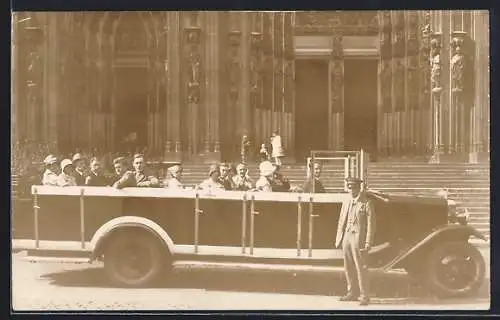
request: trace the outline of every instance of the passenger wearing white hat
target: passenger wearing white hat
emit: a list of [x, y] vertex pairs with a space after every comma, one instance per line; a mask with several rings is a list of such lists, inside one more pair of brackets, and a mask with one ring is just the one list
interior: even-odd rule
[[42, 185], [53, 186], [57, 186], [58, 176], [57, 172], [58, 170], [57, 159], [54, 155], [50, 154], [44, 160], [45, 170], [43, 174], [42, 181]]
[[256, 190], [261, 191], [267, 192], [271, 192], [273, 191], [272, 187], [273, 179], [276, 168], [270, 161], [263, 161], [260, 165], [259, 170], [260, 168], [260, 178], [257, 180], [256, 185]]
[[73, 162], [69, 159], [65, 159], [61, 161], [61, 171], [62, 171], [59, 176], [57, 181], [57, 185], [62, 187], [69, 186], [77, 186], [77, 183], [75, 178], [73, 175], [73, 171], [74, 171], [72, 163]]

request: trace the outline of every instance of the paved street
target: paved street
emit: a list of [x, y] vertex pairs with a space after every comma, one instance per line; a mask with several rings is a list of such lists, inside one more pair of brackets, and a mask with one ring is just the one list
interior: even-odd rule
[[421, 289], [409, 286], [405, 277], [397, 276], [377, 276], [373, 281], [372, 289], [377, 297], [369, 307], [360, 307], [355, 303], [337, 302], [338, 297], [342, 292], [344, 284], [341, 274], [326, 274], [244, 273], [227, 271], [187, 270], [177, 270], [173, 279], [158, 284], [155, 288], [137, 289], [114, 288], [107, 282], [101, 265], [95, 265], [53, 262], [31, 262], [23, 259], [23, 252], [13, 255], [13, 307], [15, 311], [34, 310], [146, 310], [150, 309], [159, 310], [276, 310], [281, 309], [308, 310], [344, 310], [348, 309], [367, 310], [449, 309], [460, 310], [489, 309], [489, 287], [487, 282], [476, 298], [440, 301], [430, 296]]

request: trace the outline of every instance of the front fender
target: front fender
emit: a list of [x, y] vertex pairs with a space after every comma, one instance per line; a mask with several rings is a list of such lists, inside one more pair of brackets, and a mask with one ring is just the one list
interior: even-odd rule
[[123, 217], [114, 218], [103, 225], [96, 231], [91, 240], [92, 255], [91, 260], [93, 260], [102, 253], [102, 246], [109, 235], [110, 235], [115, 231], [127, 227], [138, 227], [148, 231], [162, 241], [171, 253], [174, 251], [174, 244], [172, 240], [165, 230], [155, 222], [146, 218], [135, 216], [121, 216]]
[[441, 227], [427, 235], [425, 238], [419, 241], [405, 250], [383, 268], [387, 270], [393, 268], [399, 268], [405, 261], [427, 249], [437, 242], [460, 241], [468, 242], [469, 237], [471, 236], [487, 241], [486, 237], [480, 232], [471, 226], [465, 225], [458, 225], [455, 224], [451, 225], [446, 225]]

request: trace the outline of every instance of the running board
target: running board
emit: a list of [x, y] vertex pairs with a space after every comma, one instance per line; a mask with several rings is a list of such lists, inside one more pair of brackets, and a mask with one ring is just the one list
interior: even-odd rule
[[[294, 272], [317, 273], [334, 273], [345, 272], [344, 266], [318, 266], [306, 265], [284, 264], [247, 263], [218, 262], [212, 261], [203, 261], [180, 260], [173, 262], [174, 269], [214, 269], [236, 271], [243, 271], [247, 270], [256, 271], [275, 271]], [[398, 274], [403, 275], [407, 273], [402, 270], [394, 270], [386, 271], [379, 268], [375, 268], [373, 269], [369, 269], [371, 274], [372, 273]]]

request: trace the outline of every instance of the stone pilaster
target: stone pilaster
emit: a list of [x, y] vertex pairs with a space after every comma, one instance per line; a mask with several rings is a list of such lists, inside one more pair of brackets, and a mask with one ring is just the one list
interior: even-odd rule
[[392, 20], [390, 11], [383, 11], [379, 13], [380, 19], [379, 39], [380, 43], [379, 77], [380, 89], [380, 96], [379, 100], [381, 113], [381, 117], [383, 118], [382, 125], [384, 127], [382, 141], [379, 146], [379, 154], [386, 156], [391, 152], [392, 147], [392, 143], [389, 130], [388, 119], [389, 114], [392, 113], [392, 68]]
[[180, 45], [182, 43], [180, 35], [180, 12], [176, 11], [167, 12], [168, 18], [167, 56], [165, 63], [165, 71], [167, 75], [167, 99], [165, 107], [166, 139], [164, 149], [164, 157], [165, 161], [178, 162], [182, 161], [181, 126], [181, 106], [183, 105], [181, 101], [181, 62], [180, 58], [181, 54]]
[[220, 12], [204, 12], [205, 21], [204, 26], [206, 31], [205, 52], [205, 61], [206, 86], [205, 90], [206, 94], [205, 108], [209, 115], [209, 128], [208, 132], [209, 136], [205, 137], [209, 144], [205, 143], [205, 161], [208, 162], [220, 161], [221, 156], [220, 147], [220, 133], [219, 129], [220, 109], [219, 70], [220, 61], [219, 50], [219, 32], [218, 28]]
[[[203, 127], [200, 120], [202, 106], [206, 106], [206, 93], [204, 86], [205, 74], [204, 70], [205, 64], [202, 53], [205, 36], [200, 25], [200, 12], [192, 11], [194, 12], [186, 12], [187, 18], [185, 22], [187, 25], [184, 29], [184, 37], [183, 41], [184, 47], [184, 57], [183, 70], [185, 81], [187, 111], [184, 117], [184, 125], [186, 136], [186, 147], [187, 155], [192, 158], [197, 156], [201, 150], [199, 150]], [[209, 139], [208, 138], [205, 131], [205, 139]]]
[[430, 49], [431, 24], [430, 17], [430, 10], [420, 11], [419, 24], [421, 28], [419, 36], [420, 41], [419, 54], [419, 68], [420, 72], [419, 83], [419, 92], [420, 124], [420, 130], [422, 153], [426, 155], [432, 154], [433, 150], [432, 137], [432, 126], [433, 122], [431, 118], [425, 116], [431, 105], [431, 89], [430, 80], [431, 76]]
[[332, 37], [332, 52], [329, 63], [329, 84], [330, 89], [329, 98], [329, 110], [328, 114], [329, 118], [329, 136], [328, 145], [330, 149], [337, 150], [342, 150], [344, 143], [344, 132], [342, 123], [344, 118], [344, 87], [343, 83], [344, 79], [344, 66], [343, 45], [342, 41], [343, 37], [342, 33], [339, 32]]

